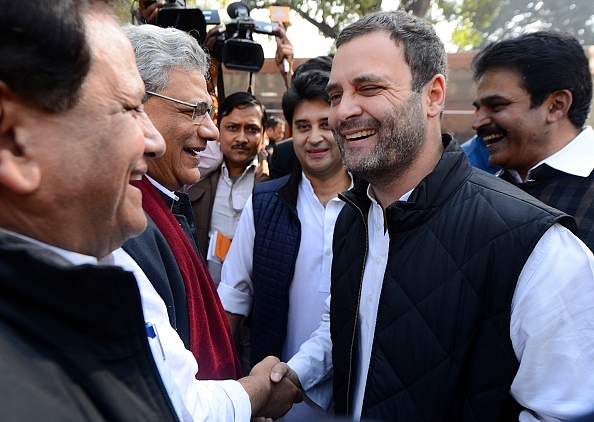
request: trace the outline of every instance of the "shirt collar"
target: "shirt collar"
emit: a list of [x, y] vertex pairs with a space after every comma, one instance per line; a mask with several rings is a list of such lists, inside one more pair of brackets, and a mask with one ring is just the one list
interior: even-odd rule
[[[372, 211], [370, 214], [376, 221], [380, 221], [375, 213], [381, 211], [383, 217], [384, 229], [384, 234], [388, 229], [388, 223], [386, 213], [386, 209], [382, 207], [376, 199], [371, 184], [369, 184], [367, 188], [367, 197], [371, 200], [372, 204]], [[409, 198], [414, 189], [414, 188], [402, 195], [399, 201], [404, 202], [408, 201]]]
[[[376, 199], [371, 184], [369, 184], [367, 188], [367, 194], [368, 198], [372, 201], [372, 203], [379, 205], [379, 204]], [[399, 200], [399, 201], [406, 202], [410, 196], [414, 188], [404, 194]]]
[[[242, 174], [240, 178], [244, 175], [252, 168], [257, 168], [259, 163], [258, 155], [259, 154], [255, 155], [251, 162], [247, 165]], [[226, 178], [230, 178], [228, 168], [226, 165], [225, 161], [223, 159], [223, 163], [221, 165], [221, 172]]]
[[[301, 173], [302, 177], [301, 180], [304, 186], [308, 188], [306, 189], [311, 192], [311, 195], [315, 196], [317, 199], [317, 195], [316, 195], [310, 180], [308, 178], [304, 172]], [[353, 188], [354, 186], [354, 180], [352, 174], [349, 172], [347, 172], [350, 179], [350, 183], [347, 189], [344, 190], [349, 190]], [[330, 200], [331, 201], [341, 201], [337, 194], [335, 197]]]
[[4, 229], [1, 230], [26, 241], [32, 243], [41, 247], [52, 251], [74, 265], [92, 264], [97, 265], [99, 263], [96, 257], [90, 256], [85, 255], [53, 246], [27, 236]]
[[[582, 130], [573, 140], [560, 150], [540, 162], [530, 169], [525, 180], [529, 180], [531, 171], [540, 165], [545, 164], [559, 171], [569, 174], [582, 177], [588, 177], [594, 169], [594, 129], [590, 126], [586, 126]], [[500, 172], [506, 172], [513, 176], [518, 182], [523, 182], [520, 177], [517, 171], [513, 169], [505, 169]]]
[[570, 174], [583, 177], [588, 177], [594, 169], [594, 129], [590, 126], [585, 126], [582, 130], [570, 143], [556, 153], [545, 159], [540, 164], [545, 164], [557, 170]]
[[169, 190], [162, 185], [158, 182], [146, 174], [145, 175], [145, 176], [151, 183], [154, 186], [160, 191], [169, 197], [174, 201], [178, 201], [179, 197], [175, 194], [175, 192]]

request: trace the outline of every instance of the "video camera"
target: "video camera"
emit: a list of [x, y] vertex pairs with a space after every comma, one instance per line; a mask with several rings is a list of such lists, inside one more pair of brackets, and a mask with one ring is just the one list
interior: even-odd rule
[[232, 69], [253, 72], [258, 72], [262, 67], [264, 63], [264, 53], [261, 45], [253, 40], [253, 34], [257, 33], [271, 35], [278, 35], [272, 31], [280, 25], [275, 22], [264, 22], [255, 20], [249, 17], [250, 10], [247, 4], [240, 1], [230, 4], [227, 8], [227, 13], [232, 19], [225, 23], [225, 29], [220, 35], [216, 42], [211, 55], [223, 63], [227, 68]]
[[[209, 48], [211, 56], [223, 63], [227, 68], [232, 69], [253, 72], [258, 72], [264, 64], [264, 53], [261, 45], [253, 40], [253, 33], [272, 35], [277, 35], [272, 31], [280, 25], [275, 22], [262, 22], [250, 18], [250, 8], [246, 3], [240, 1], [229, 4], [227, 12], [231, 20], [225, 23], [224, 27], [218, 34], [213, 48]], [[202, 10], [198, 8], [187, 8], [184, 0], [166, 0], [164, 7], [160, 10], [157, 16], [156, 24], [162, 27], [173, 27], [188, 32], [196, 38], [202, 46], [206, 44], [206, 25], [217, 25], [221, 23], [217, 10]]]
[[155, 24], [162, 27], [174, 27], [189, 33], [197, 39], [200, 44], [204, 45], [207, 31], [206, 28], [207, 25], [218, 25], [220, 22], [218, 11], [214, 10], [203, 10], [194, 7], [187, 8], [184, 0], [167, 0], [164, 6], [159, 12]]

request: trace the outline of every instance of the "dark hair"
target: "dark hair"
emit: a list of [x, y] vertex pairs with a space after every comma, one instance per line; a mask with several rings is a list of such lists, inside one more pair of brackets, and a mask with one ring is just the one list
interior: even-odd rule
[[282, 119], [277, 116], [272, 115], [268, 117], [266, 124], [266, 128], [275, 128], [279, 125], [284, 125], [285, 123]]
[[355, 38], [376, 32], [387, 32], [395, 43], [403, 46], [405, 61], [410, 68], [412, 76], [412, 91], [421, 92], [423, 88], [435, 75], [440, 74], [447, 78], [447, 57], [443, 43], [437, 35], [433, 26], [424, 19], [399, 11], [380, 12], [369, 13], [357, 21], [344, 28], [337, 38], [336, 45], [337, 49], [343, 44]]
[[326, 90], [330, 75], [329, 71], [315, 70], [301, 72], [297, 77], [293, 76], [290, 87], [284, 94], [282, 100], [282, 107], [285, 118], [291, 125], [293, 120], [294, 111], [297, 105], [303, 101], [308, 100], [314, 100], [318, 99], [329, 103], [329, 96]]
[[244, 109], [250, 107], [260, 108], [262, 116], [261, 122], [264, 129], [266, 127], [267, 117], [265, 106], [253, 95], [247, 92], [239, 91], [241, 92], [236, 92], [226, 97], [219, 103], [218, 110], [218, 126], [220, 127], [222, 118], [230, 114], [235, 109]]
[[568, 115], [570, 121], [577, 127], [582, 127], [588, 115], [592, 98], [592, 77], [589, 70], [589, 62], [582, 47], [577, 39], [570, 34], [559, 31], [539, 31], [490, 44], [477, 54], [472, 61], [473, 77], [476, 83], [488, 71], [496, 69], [509, 69], [519, 73], [524, 88], [530, 95], [532, 108], [539, 107], [549, 95], [558, 90], [568, 90], [572, 93], [573, 99]]
[[89, 70], [91, 57], [90, 48], [86, 39], [83, 15], [90, 4], [101, 4], [109, 2], [87, 0], [54, 0], [49, 2], [0, 0], [0, 80], [4, 81], [16, 94], [46, 110], [55, 112], [72, 107], [76, 103], [81, 85]]
[[295, 68], [293, 78], [297, 77], [301, 73], [306, 71], [315, 70], [320, 70], [330, 72], [332, 64], [333, 56], [331, 55], [327, 55], [325, 56], [318, 56], [307, 60], [300, 65]]

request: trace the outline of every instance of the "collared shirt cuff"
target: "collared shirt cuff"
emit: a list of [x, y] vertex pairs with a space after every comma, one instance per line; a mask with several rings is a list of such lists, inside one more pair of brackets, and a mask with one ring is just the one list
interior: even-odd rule
[[252, 296], [247, 293], [237, 290], [223, 283], [220, 283], [217, 289], [222, 305], [226, 312], [245, 316], [249, 315], [253, 300]]

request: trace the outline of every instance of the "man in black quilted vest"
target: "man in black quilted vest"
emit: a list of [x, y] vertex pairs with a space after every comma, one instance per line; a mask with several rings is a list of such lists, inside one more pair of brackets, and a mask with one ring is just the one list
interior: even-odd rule
[[584, 125], [589, 112], [592, 98], [592, 78], [589, 61], [582, 46], [573, 35], [556, 31], [540, 31], [490, 44], [473, 59], [474, 78], [477, 83], [476, 112], [472, 127], [486, 140], [490, 163], [504, 168], [498, 175], [544, 202], [573, 216], [578, 224], [580, 238], [594, 251], [594, 129]]
[[[422, 19], [399, 12], [377, 12], [364, 17], [339, 34], [328, 88], [330, 99], [329, 124], [340, 147], [346, 169], [368, 182], [357, 185], [341, 197], [347, 202], [337, 220], [334, 234], [331, 284], [330, 333], [319, 330], [313, 337], [331, 335], [335, 410], [349, 418], [378, 421], [497, 421], [571, 420], [594, 411], [594, 259], [591, 251], [572, 233], [576, 225], [571, 217], [542, 203], [508, 183], [471, 166], [453, 137], [441, 133], [440, 119], [445, 103], [447, 65], [444, 47], [432, 26]], [[291, 378], [307, 392], [317, 382], [315, 372], [299, 369]]]

